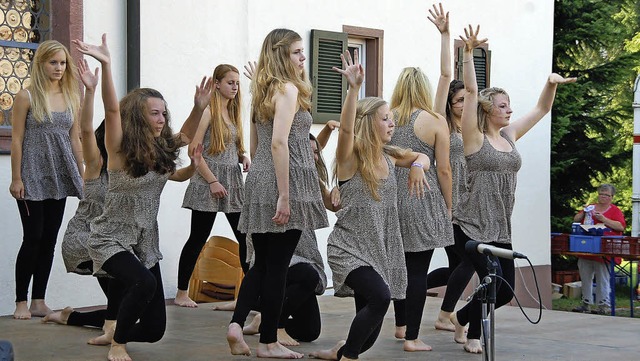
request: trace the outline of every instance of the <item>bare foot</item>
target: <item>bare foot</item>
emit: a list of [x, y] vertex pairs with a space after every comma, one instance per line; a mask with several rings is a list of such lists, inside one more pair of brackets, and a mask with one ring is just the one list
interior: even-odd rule
[[243, 334], [246, 335], [254, 335], [259, 333], [259, 327], [261, 323], [261, 314], [259, 313], [254, 316], [254, 317], [249, 325], [245, 326], [243, 329]]
[[32, 316], [39, 317], [43, 317], [53, 312], [45, 303], [44, 299], [33, 299], [32, 298], [31, 303], [29, 310]]
[[470, 353], [475, 353], [479, 354], [483, 352], [482, 346], [479, 339], [468, 339], [464, 346], [463, 345], [464, 350]]
[[14, 312], [13, 317], [15, 319], [22, 320], [26, 320], [31, 318], [31, 314], [27, 306], [27, 301], [23, 301], [19, 302], [16, 302], [16, 308]]
[[423, 351], [431, 351], [432, 347], [431, 346], [426, 344], [422, 341], [419, 339], [415, 339], [417, 340], [405, 340], [404, 345], [404, 351], [410, 352]]
[[103, 327], [104, 334], [100, 336], [91, 339], [86, 342], [91, 345], [102, 346], [112, 344], [114, 332], [115, 332], [116, 320], [105, 320]]
[[70, 314], [74, 312], [74, 308], [68, 306], [63, 309], [63, 310], [55, 312], [49, 314], [44, 316], [42, 320], [43, 323], [50, 322], [52, 322], [63, 325], [66, 325]]
[[300, 346], [299, 342], [294, 339], [288, 334], [284, 328], [279, 328], [277, 331], [277, 339], [280, 344], [286, 346]]
[[455, 312], [451, 314], [450, 319], [455, 328], [454, 334], [454, 338], [455, 342], [462, 344], [464, 344], [467, 342], [466, 331], [465, 333], [466, 329], [465, 326], [460, 325], [460, 324], [457, 319], [456, 313]]
[[406, 334], [406, 326], [396, 326], [395, 329], [395, 338], [400, 339], [404, 339]]
[[305, 356], [301, 353], [295, 352], [289, 349], [277, 342], [267, 344], [259, 343], [257, 351], [257, 357], [266, 358], [291, 359], [300, 359]]
[[174, 304], [178, 306], [190, 308], [196, 308], [198, 307], [197, 303], [190, 299], [188, 295], [188, 291], [186, 290], [182, 290], [178, 289], [174, 300]]
[[441, 330], [455, 332], [455, 325], [450, 321], [451, 312], [446, 312], [441, 310], [438, 315], [438, 317], [436, 321], [435, 322], [434, 326], [436, 330]]
[[212, 310], [225, 311], [234, 311], [235, 309], [236, 303], [235, 299], [234, 301], [213, 306]]
[[112, 342], [110, 350], [108, 354], [108, 360], [111, 361], [132, 361], [131, 357], [127, 353], [125, 348], [126, 344], [119, 344], [115, 342]]
[[326, 350], [322, 350], [314, 352], [309, 352], [309, 357], [327, 360], [338, 360], [338, 353], [339, 349], [347, 342], [344, 340], [340, 340], [333, 348]]
[[227, 339], [230, 349], [232, 355], [244, 355], [249, 356], [251, 355], [251, 351], [249, 347], [246, 343], [243, 338], [242, 330], [241, 326], [237, 323], [232, 323], [228, 326]]

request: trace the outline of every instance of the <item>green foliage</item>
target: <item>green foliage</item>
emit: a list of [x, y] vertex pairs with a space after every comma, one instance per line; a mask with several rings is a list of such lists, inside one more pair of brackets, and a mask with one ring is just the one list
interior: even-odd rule
[[633, 125], [633, 84], [640, 66], [640, 3], [633, 0], [622, 0], [611, 2], [592, 0], [555, 0], [555, 13], [553, 71], [566, 76], [578, 76], [578, 83], [559, 87], [552, 115], [551, 140], [551, 230], [556, 231], [568, 231], [574, 214], [581, 205], [596, 200], [596, 187], [602, 183], [613, 183], [618, 189], [614, 202], [623, 210], [630, 226], [631, 204], [631, 164]]

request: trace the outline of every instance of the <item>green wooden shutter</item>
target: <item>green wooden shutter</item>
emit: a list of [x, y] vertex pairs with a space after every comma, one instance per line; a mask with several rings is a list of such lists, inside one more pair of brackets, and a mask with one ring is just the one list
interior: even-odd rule
[[[476, 79], [479, 91], [490, 86], [490, 67], [491, 51], [484, 47], [475, 48], [473, 52], [473, 58], [476, 75]], [[457, 79], [462, 80], [463, 78], [463, 58], [464, 46], [457, 47], [457, 59], [456, 63]]]
[[315, 30], [311, 31], [311, 72], [310, 76], [313, 87], [313, 99], [312, 114], [314, 123], [324, 123], [331, 119], [339, 119], [343, 101], [346, 95], [347, 84], [343, 79], [342, 75], [331, 68], [335, 67], [342, 68], [340, 56], [347, 48], [348, 42], [348, 36], [346, 33]]

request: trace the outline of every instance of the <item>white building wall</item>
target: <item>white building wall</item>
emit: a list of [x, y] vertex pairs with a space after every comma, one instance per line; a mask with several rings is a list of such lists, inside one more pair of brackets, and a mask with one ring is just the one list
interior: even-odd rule
[[[192, 107], [194, 86], [205, 75], [210, 75], [217, 64], [230, 63], [241, 69], [247, 60], [256, 60], [263, 38], [272, 28], [285, 27], [295, 30], [303, 37], [307, 56], [310, 51], [310, 29], [341, 31], [343, 24], [384, 30], [384, 98], [390, 100], [397, 75], [405, 66], [419, 66], [428, 74], [434, 88], [439, 75], [439, 33], [427, 19], [429, 3], [415, 0], [376, 0], [353, 3], [335, 0], [313, 1], [271, 0], [181, 1], [141, 0], [141, 86], [156, 88], [162, 92], [168, 102], [174, 130], [178, 130]], [[503, 87], [509, 92], [515, 119], [533, 107], [551, 69], [553, 18], [553, 1], [498, 0], [460, 1], [443, 1], [444, 8], [450, 12], [452, 40], [457, 38], [467, 24], [481, 24], [481, 36], [488, 37], [491, 52], [491, 85]], [[549, 265], [549, 188], [550, 116], [548, 116], [517, 144], [523, 159], [513, 219], [513, 248], [528, 255], [534, 265]], [[108, 34], [118, 95], [123, 96], [126, 90], [126, 14], [125, 1], [84, 0], [84, 40], [98, 44], [103, 31]], [[169, 182], [162, 196], [159, 216], [163, 274], [166, 298], [175, 296], [177, 265], [181, 249], [189, 234], [190, 211], [180, 208], [186, 184]], [[14, 308], [14, 266], [22, 235], [20, 221], [15, 202], [7, 191], [11, 180], [9, 156], [0, 156], [0, 190], [0, 227], [4, 237], [4, 256], [0, 268], [0, 314], [10, 314]], [[46, 300], [52, 308], [104, 304], [104, 298], [92, 278], [66, 274], [58, 245]], [[234, 237], [223, 217], [217, 217], [213, 233]], [[69, 199], [59, 238], [60, 244], [66, 224], [75, 211], [77, 199]], [[335, 134], [323, 152], [328, 165], [334, 161]], [[438, 249], [431, 264], [431, 269], [446, 265], [445, 254]], [[241, 76], [245, 115], [248, 120], [248, 80]], [[322, 252], [326, 254], [326, 240], [332, 228], [317, 231]], [[96, 126], [103, 115], [99, 92], [96, 98]], [[323, 126], [313, 125], [311, 132], [317, 134]], [[529, 221], [532, 217], [541, 223], [533, 225]], [[336, 221], [331, 213], [330, 222]], [[246, 135], [248, 147], [248, 124]]]

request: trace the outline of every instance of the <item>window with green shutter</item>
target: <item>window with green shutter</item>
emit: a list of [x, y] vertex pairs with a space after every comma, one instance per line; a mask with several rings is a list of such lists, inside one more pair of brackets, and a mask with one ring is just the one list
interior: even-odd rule
[[313, 86], [313, 99], [312, 114], [314, 123], [325, 123], [331, 119], [339, 119], [343, 101], [346, 94], [347, 86], [340, 73], [332, 70], [333, 66], [340, 68], [342, 67], [340, 56], [347, 48], [348, 38], [347, 33], [316, 30], [311, 30], [311, 64], [310, 79]]
[[[473, 58], [476, 74], [476, 78], [478, 86], [478, 90], [481, 90], [490, 87], [490, 72], [491, 52], [488, 48], [488, 44], [483, 44], [479, 47], [474, 49], [473, 54]], [[461, 40], [454, 40], [455, 55], [455, 79], [462, 80], [463, 78], [462, 67], [464, 44]]]

